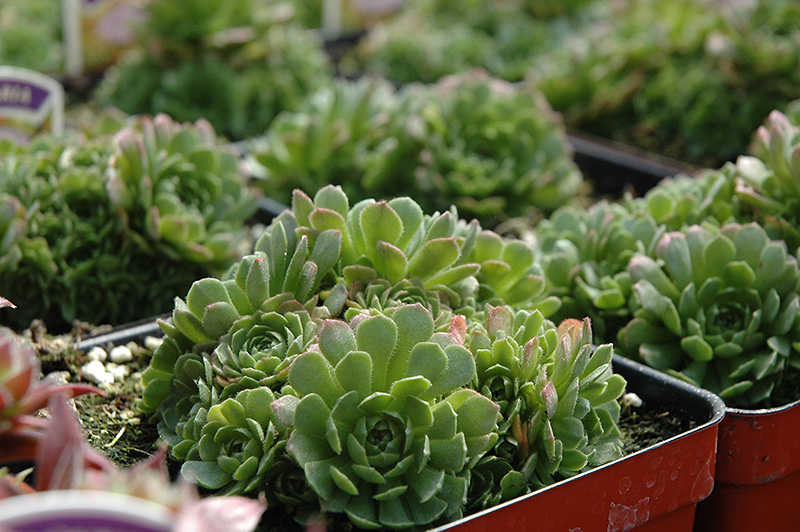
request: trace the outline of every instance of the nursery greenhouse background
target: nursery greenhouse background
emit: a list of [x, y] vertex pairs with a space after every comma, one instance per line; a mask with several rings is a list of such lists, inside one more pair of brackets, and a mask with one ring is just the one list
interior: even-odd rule
[[797, 531], [800, 517], [800, 294], [800, 3], [783, 0], [1, 0], [0, 5], [0, 530], [292, 531], [415, 530], [544, 530]]

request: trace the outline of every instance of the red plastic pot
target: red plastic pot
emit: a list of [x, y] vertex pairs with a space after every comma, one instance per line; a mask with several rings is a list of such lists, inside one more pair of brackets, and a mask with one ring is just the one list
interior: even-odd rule
[[711, 493], [714, 483], [718, 427], [725, 410], [723, 402], [711, 393], [690, 386], [678, 380], [626, 359], [614, 357], [615, 370], [628, 380], [628, 390], [637, 393], [648, 406], [665, 408], [685, 421], [687, 429], [680, 434], [651, 447], [549, 487], [436, 529], [432, 532], [448, 531], [463, 532], [521, 530], [572, 532], [608, 531], [669, 532], [692, 531], [696, 505]]
[[728, 409], [719, 430], [719, 441], [717, 461], [717, 484], [711, 496], [699, 506], [695, 530], [705, 532], [733, 532], [759, 530], [774, 532], [794, 532], [800, 529], [800, 505], [797, 500], [800, 489], [800, 400], [783, 407], [759, 410]]

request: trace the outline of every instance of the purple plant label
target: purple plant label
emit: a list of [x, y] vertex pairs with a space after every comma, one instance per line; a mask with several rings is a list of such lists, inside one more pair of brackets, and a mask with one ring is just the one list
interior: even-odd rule
[[18, 130], [26, 136], [39, 130], [48, 125], [53, 133], [61, 134], [63, 130], [64, 100], [63, 89], [60, 83], [53, 79], [40, 73], [19, 67], [5, 66], [0, 66], [0, 125], [6, 130], [10, 128]]
[[163, 506], [153, 502], [117, 493], [76, 490], [63, 490], [16, 496], [0, 501], [0, 530], [18, 532], [170, 532], [173, 527], [173, 516], [170, 510]]
[[5, 78], [0, 78], [0, 107], [13, 107], [30, 110], [35, 112], [39, 110], [45, 102], [50, 94], [48, 89], [29, 82]]

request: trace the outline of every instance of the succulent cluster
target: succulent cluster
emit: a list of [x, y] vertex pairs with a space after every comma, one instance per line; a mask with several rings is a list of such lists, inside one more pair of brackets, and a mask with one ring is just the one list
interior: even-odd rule
[[444, 211], [455, 205], [463, 215], [477, 217], [484, 226], [494, 226], [511, 218], [524, 218], [532, 222], [573, 199], [581, 190], [583, 178], [571, 158], [563, 126], [539, 92], [528, 86], [514, 86], [475, 72], [443, 80], [436, 87], [408, 86], [396, 92], [387, 82], [375, 79], [339, 83], [312, 96], [302, 112], [282, 114], [264, 136], [251, 147], [267, 193], [280, 196], [297, 187], [314, 191], [327, 184], [341, 185], [351, 198], [411, 196], [427, 211]]
[[291, 12], [279, 3], [249, 0], [197, 2], [187, 1], [157, 0], [148, 4], [148, 18], [142, 31], [142, 45], [128, 52], [104, 81], [97, 94], [99, 100], [133, 114], [149, 114], [166, 113], [180, 121], [194, 121], [204, 116], [221, 134], [233, 139], [243, 139], [263, 132], [275, 115], [298, 104], [302, 97], [322, 85], [328, 77], [327, 61], [319, 45], [307, 31], [291, 22]]
[[629, 272], [634, 283], [636, 310], [633, 318], [619, 333], [618, 350], [719, 394], [730, 405], [758, 406], [784, 403], [793, 399], [800, 389], [793, 368], [797, 368], [800, 360], [800, 297], [798, 289], [800, 277], [796, 258], [788, 254], [784, 242], [770, 240], [763, 228], [754, 223], [741, 225], [733, 223], [716, 230], [693, 225], [682, 232], [669, 232], [660, 238], [654, 258], [639, 255], [630, 260]]
[[121, 323], [168, 311], [173, 294], [183, 292], [196, 279], [221, 272], [248, 250], [244, 221], [256, 208], [235, 154], [219, 144], [208, 123], [180, 124], [162, 115], [135, 119], [112, 134], [97, 134], [89, 139], [79, 135], [56, 138], [40, 138], [27, 147], [8, 143], [0, 147], [4, 155], [0, 173], [0, 230], [2, 234], [0, 265], [0, 291], [20, 307], [4, 321], [20, 328], [28, 325], [32, 318], [43, 318], [48, 326], [59, 329], [78, 319], [95, 323]]
[[567, 125], [696, 164], [717, 167], [744, 152], [750, 135], [774, 107], [781, 108], [799, 96], [797, 70], [799, 36], [793, 25], [800, 13], [796, 4], [786, 0], [734, 4], [722, 9], [714, 9], [706, 3], [687, 0], [648, 0], [634, 3], [607, 4], [598, 10], [590, 31], [574, 32], [561, 46], [536, 62], [531, 73], [556, 110], [563, 112]]
[[[489, 506], [514, 493], [529, 491], [619, 456], [616, 401], [625, 383], [610, 370], [611, 345], [593, 349], [588, 321], [556, 328], [536, 306], [551, 311], [559, 302], [547, 296], [543, 277], [537, 274], [532, 247], [520, 241], [508, 240], [459, 220], [455, 210], [426, 216], [415, 201], [403, 197], [385, 201], [364, 200], [352, 205], [340, 187], [326, 186], [312, 197], [296, 190], [291, 208], [275, 219], [255, 245], [255, 253], [242, 259], [221, 279], [196, 280], [185, 299], [177, 299], [171, 320], [160, 323], [167, 335], [144, 374], [143, 409], [158, 415], [160, 433], [182, 465], [183, 476], [219, 493], [265, 495], [271, 504], [284, 506], [302, 522], [318, 513], [343, 514], [358, 528], [408, 528], [459, 518], [466, 510]], [[504, 489], [490, 480], [501, 469]]]

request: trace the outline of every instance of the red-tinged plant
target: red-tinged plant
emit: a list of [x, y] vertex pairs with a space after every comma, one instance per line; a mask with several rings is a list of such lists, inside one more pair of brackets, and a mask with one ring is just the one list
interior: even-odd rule
[[[35, 413], [45, 407], [53, 396], [59, 395], [73, 397], [93, 392], [104, 393], [93, 386], [78, 384], [56, 385], [40, 380], [40, 366], [32, 347], [22, 344], [10, 334], [0, 334], [0, 463], [33, 459], [37, 442], [41, 437], [47, 422], [46, 418], [36, 417]], [[7, 300], [3, 299], [2, 305], [6, 306]]]

